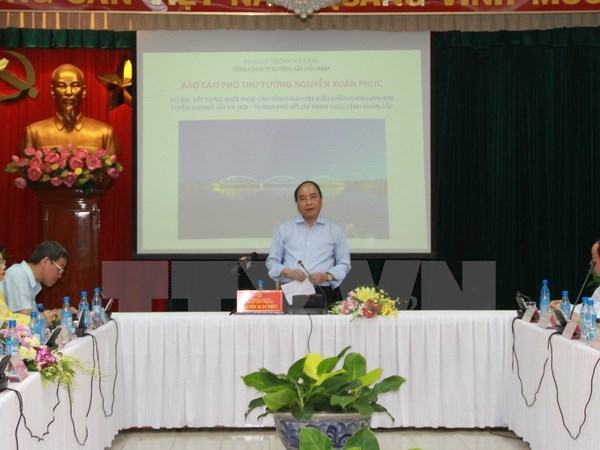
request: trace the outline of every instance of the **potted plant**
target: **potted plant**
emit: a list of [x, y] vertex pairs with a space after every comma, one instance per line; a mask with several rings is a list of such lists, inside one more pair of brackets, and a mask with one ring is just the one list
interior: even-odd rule
[[[384, 407], [377, 402], [379, 394], [398, 391], [405, 379], [397, 375], [390, 376], [378, 382], [383, 370], [379, 368], [367, 372], [366, 358], [358, 353], [347, 353], [350, 347], [346, 347], [337, 356], [326, 358], [318, 354], [311, 353], [293, 363], [286, 374], [276, 374], [264, 368], [242, 377], [245, 384], [264, 394], [250, 402], [245, 417], [256, 408], [266, 408], [259, 418], [273, 414], [276, 429], [286, 448], [290, 450], [299, 448], [299, 430], [305, 427], [316, 428], [326, 433], [330, 439], [334, 448], [341, 448], [346, 440], [361, 428], [369, 426], [372, 414], [384, 412], [394, 419]], [[344, 356], [345, 356], [341, 369], [335, 369]]]

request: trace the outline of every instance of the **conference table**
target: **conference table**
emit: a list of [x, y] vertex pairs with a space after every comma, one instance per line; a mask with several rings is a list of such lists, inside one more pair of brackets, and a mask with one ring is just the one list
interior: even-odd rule
[[[402, 311], [396, 319], [351, 320], [348, 316], [255, 315], [229, 315], [225, 313], [113, 313], [114, 321], [94, 332], [103, 376], [90, 387], [90, 375], [78, 374], [79, 388], [73, 392], [73, 413], [69, 413], [67, 392], [62, 390], [49, 435], [39, 444], [20, 423], [17, 433], [20, 449], [52, 449], [77, 448], [88, 430], [87, 448], [98, 449], [108, 446], [119, 430], [134, 428], [253, 428], [274, 426], [270, 416], [259, 420], [257, 411], [244, 418], [248, 403], [258, 395], [244, 384], [240, 377], [264, 367], [280, 374], [309, 351], [332, 357], [347, 346], [366, 357], [368, 369], [383, 368], [383, 377], [398, 374], [408, 379], [399, 392], [380, 395], [380, 400], [396, 421], [381, 413], [372, 417], [373, 428], [473, 428], [508, 427], [537, 449], [593, 449], [600, 440], [600, 394], [590, 390], [598, 381], [595, 372], [600, 352], [536, 326], [516, 319], [514, 311]], [[55, 385], [44, 388], [37, 374], [33, 373], [21, 383], [10, 384], [22, 394], [24, 414], [33, 433], [41, 435], [52, 418], [56, 397]], [[19, 415], [19, 402], [14, 392], [0, 392], [0, 435], [14, 437]], [[71, 342], [64, 351], [93, 365], [96, 345], [88, 336]], [[16, 448], [16, 438], [5, 441], [9, 450]], [[585, 417], [580, 436], [575, 441], [568, 433], [576, 434]], [[91, 393], [93, 402], [86, 418]]]
[[395, 320], [386, 318], [353, 320], [348, 316], [316, 315], [229, 315], [221, 313], [121, 313], [112, 315], [120, 326], [122, 338], [120, 375], [127, 385], [123, 399], [123, 427], [177, 428], [182, 427], [246, 427], [273, 426], [271, 416], [258, 420], [258, 412], [244, 419], [248, 403], [258, 394], [243, 383], [242, 376], [264, 367], [276, 373], [284, 373], [292, 363], [311, 351], [332, 357], [347, 346], [365, 356], [368, 369], [383, 368], [383, 376], [400, 375], [408, 379], [397, 394], [383, 394], [379, 400], [394, 418], [394, 423], [385, 413], [373, 416], [372, 427], [435, 427], [462, 428], [506, 426], [504, 409], [505, 391], [505, 369], [510, 362], [510, 322], [515, 313], [503, 311], [402, 311]]
[[508, 394], [505, 409], [507, 426], [531, 445], [533, 449], [592, 449], [600, 446], [600, 375], [597, 367], [600, 361], [600, 352], [577, 340], [570, 340], [549, 330], [543, 329], [536, 325], [517, 320], [514, 324], [514, 363], [508, 372]]
[[[6, 390], [0, 393], [0, 430], [1, 442], [0, 446], [3, 450], [24, 449], [60, 450], [82, 448], [94, 450], [100, 450], [109, 446], [119, 430], [122, 422], [120, 414], [122, 410], [120, 386], [116, 382], [117, 369], [116, 348], [118, 331], [116, 323], [111, 322], [89, 333], [95, 337], [88, 336], [72, 340], [63, 350], [63, 353], [73, 356], [85, 363], [88, 369], [94, 369], [99, 376], [92, 377], [89, 373], [79, 372], [76, 376], [76, 386], [69, 392], [66, 387], [58, 387], [53, 382], [44, 387], [39, 373], [31, 372], [22, 382], [10, 382], [8, 387], [16, 391]], [[22, 407], [23, 416], [19, 415]]]

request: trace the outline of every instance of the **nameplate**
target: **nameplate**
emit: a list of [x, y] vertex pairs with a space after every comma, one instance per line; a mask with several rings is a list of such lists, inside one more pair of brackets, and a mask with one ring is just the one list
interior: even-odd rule
[[537, 322], [539, 318], [539, 313], [536, 307], [529, 307], [531, 308], [527, 308], [527, 309], [523, 315], [523, 316], [522, 320], [529, 323]]
[[29, 373], [26, 366], [24, 362], [20, 356], [13, 356], [10, 360], [10, 364], [14, 372], [15, 373], [11, 373], [11, 378], [18, 379], [16, 380], [21, 381], [27, 377]]
[[553, 316], [553, 312], [551, 311], [546, 311], [541, 317], [538, 322], [538, 326], [543, 329], [552, 328], [552, 324], [551, 321]]
[[67, 327], [62, 327], [60, 332], [57, 338], [56, 339], [55, 343], [59, 351], [63, 349], [65, 345], [72, 341], [73, 339], [73, 335], [65, 328]]
[[281, 290], [237, 290], [237, 304], [236, 313], [283, 313], [283, 296]]
[[572, 320], [568, 322], [563, 331], [562, 336], [567, 338], [568, 339], [579, 339], [580, 335], [580, 328], [579, 323], [573, 320]]

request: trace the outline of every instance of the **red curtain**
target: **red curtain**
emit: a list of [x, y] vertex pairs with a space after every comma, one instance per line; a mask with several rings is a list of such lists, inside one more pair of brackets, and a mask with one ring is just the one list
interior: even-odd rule
[[[132, 119], [133, 115], [132, 108], [124, 104], [112, 110], [108, 107], [109, 91], [96, 79], [97, 75], [114, 74], [124, 58], [133, 58], [131, 50], [76, 49], [34, 49], [22, 48], [12, 50], [27, 57], [35, 69], [35, 86], [39, 91], [37, 98], [25, 97], [17, 101], [0, 103], [0, 168], [4, 168], [11, 159], [11, 155], [19, 153], [21, 138], [24, 128], [28, 124], [55, 115], [55, 104], [50, 95], [50, 74], [57, 66], [66, 63], [77, 65], [86, 75], [87, 95], [83, 102], [83, 111], [85, 115], [110, 124], [115, 129], [121, 148], [120, 160], [124, 167], [124, 171], [103, 198], [101, 206], [101, 235], [99, 245], [101, 260], [130, 260], [132, 252]], [[40, 212], [36, 195], [28, 188], [21, 190], [12, 185], [16, 174], [7, 174], [3, 170], [0, 174], [0, 241], [6, 245], [11, 259], [8, 263], [15, 263], [28, 258], [41, 239]], [[5, 70], [22, 79], [26, 79], [25, 69], [15, 56], [0, 50], [0, 58], [7, 58], [10, 62]], [[11, 95], [17, 91], [10, 84], [0, 79], [0, 95]]]

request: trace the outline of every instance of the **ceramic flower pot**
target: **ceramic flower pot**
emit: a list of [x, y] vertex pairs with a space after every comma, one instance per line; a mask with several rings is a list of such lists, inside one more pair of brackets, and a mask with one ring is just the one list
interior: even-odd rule
[[310, 420], [299, 420], [293, 417], [292, 413], [274, 413], [273, 416], [277, 433], [287, 450], [299, 450], [299, 433], [301, 428], [308, 427], [312, 427], [318, 429], [329, 437], [334, 448], [341, 448], [347, 439], [351, 437], [356, 431], [365, 426], [370, 426], [371, 417], [365, 417], [358, 413], [315, 413]]

